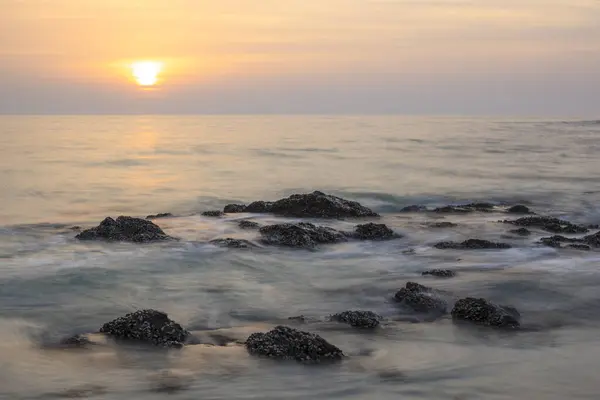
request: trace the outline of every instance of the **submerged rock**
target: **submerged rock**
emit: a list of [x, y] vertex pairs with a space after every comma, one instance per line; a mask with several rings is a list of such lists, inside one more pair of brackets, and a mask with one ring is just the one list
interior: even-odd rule
[[202, 212], [201, 216], [212, 217], [220, 217], [224, 216], [224, 212], [217, 210], [212, 210], [208, 211]]
[[246, 208], [246, 205], [242, 204], [230, 204], [225, 206], [223, 212], [226, 213], [243, 213]]
[[190, 335], [187, 331], [178, 324], [171, 320], [166, 313], [150, 309], [137, 311], [116, 319], [103, 325], [100, 332], [118, 339], [131, 340], [139, 341], [153, 344], [162, 347], [182, 347]]
[[574, 224], [568, 221], [559, 219], [557, 218], [541, 216], [531, 216], [529, 217], [523, 217], [516, 220], [505, 220], [500, 222], [502, 222], [519, 226], [528, 227], [536, 227], [554, 233], [568, 233], [572, 234], [581, 233], [587, 233], [588, 229], [587, 227]]
[[420, 212], [427, 211], [427, 207], [422, 205], [411, 205], [404, 207], [399, 211], [403, 213], [416, 212]]
[[520, 228], [518, 229], [512, 230], [509, 232], [520, 236], [527, 236], [531, 235], [532, 232], [525, 228]]
[[59, 343], [60, 347], [75, 348], [84, 348], [94, 344], [96, 344], [84, 335], [75, 335], [73, 336], [62, 339]]
[[124, 216], [120, 216], [115, 220], [109, 217], [103, 220], [98, 227], [92, 228], [79, 233], [76, 238], [80, 240], [95, 240], [118, 241], [124, 241], [142, 243], [148, 242], [169, 240], [173, 238], [165, 234], [160, 227], [145, 219], [135, 218]]
[[437, 277], [448, 278], [456, 276], [456, 274], [454, 271], [446, 269], [433, 269], [422, 272], [423, 277], [428, 275]]
[[471, 250], [480, 249], [509, 249], [513, 246], [505, 243], [498, 243], [480, 239], [469, 239], [465, 241], [460, 243], [456, 242], [441, 242], [434, 245], [435, 248], [440, 249], [467, 249]]
[[282, 360], [294, 360], [303, 363], [316, 363], [341, 360], [344, 356], [342, 350], [331, 344], [318, 335], [301, 331], [285, 326], [277, 326], [271, 331], [264, 333], [253, 333], [246, 341], [245, 346], [250, 354]]
[[384, 224], [369, 223], [356, 226], [355, 231], [353, 236], [361, 240], [374, 240], [378, 241], [383, 240], [389, 240], [401, 237], [401, 235], [395, 233], [394, 231]]
[[439, 296], [439, 294], [433, 289], [414, 282], [408, 282], [405, 287], [401, 289], [395, 294], [394, 298], [401, 306], [414, 312], [421, 313], [442, 315], [447, 312], [447, 302]]
[[591, 250], [591, 248], [600, 248], [600, 232], [590, 235], [585, 236], [581, 238], [570, 238], [563, 236], [559, 235], [555, 235], [550, 237], [545, 237], [540, 239], [540, 243], [550, 247], [561, 248], [564, 243], [568, 244], [567, 248], [568, 247], [581, 250]]
[[210, 243], [217, 246], [229, 248], [244, 249], [254, 248], [258, 246], [247, 240], [242, 239], [226, 238], [221, 238], [219, 239], [211, 240]]
[[429, 223], [426, 225], [432, 228], [439, 228], [443, 229], [444, 228], [449, 228], [456, 227], [459, 225], [458, 224], [446, 221], [442, 221], [444, 222], [437, 222]]
[[521, 205], [517, 205], [510, 207], [507, 211], [508, 213], [515, 214], [533, 214], [533, 213], [527, 206]]
[[482, 203], [472, 203], [460, 205], [450, 205], [434, 209], [433, 211], [437, 213], [460, 213], [483, 212], [492, 212], [495, 206], [490, 203]]
[[167, 218], [175, 216], [171, 213], [158, 213], [160, 214], [149, 215], [145, 218], [149, 220], [156, 219]]
[[384, 318], [371, 311], [346, 311], [341, 313], [333, 315], [329, 318], [334, 321], [345, 323], [353, 327], [364, 328], [375, 328], [380, 325], [380, 321]]
[[314, 225], [314, 224], [301, 222], [296, 224], [288, 223], [264, 226], [259, 231], [262, 236], [261, 242], [270, 245], [275, 245], [299, 248], [306, 248], [310, 249], [315, 247], [319, 244], [327, 244], [343, 242], [348, 239], [343, 233], [332, 228]]
[[253, 221], [247, 220], [243, 220], [238, 223], [238, 227], [239, 227], [242, 229], [259, 229], [261, 225], [258, 223]]
[[520, 325], [520, 314], [515, 308], [507, 306], [503, 306], [492, 303], [482, 298], [472, 298], [468, 298], [460, 299], [455, 305], [451, 313], [454, 320], [466, 321], [482, 325], [503, 328], [518, 328]]

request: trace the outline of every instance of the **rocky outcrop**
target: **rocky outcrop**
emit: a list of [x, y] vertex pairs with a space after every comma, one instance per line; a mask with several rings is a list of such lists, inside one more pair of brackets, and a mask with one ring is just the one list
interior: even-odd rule
[[152, 344], [161, 347], [171, 347], [175, 348], [182, 347], [190, 335], [187, 331], [178, 324], [171, 320], [166, 313], [150, 309], [137, 311], [116, 319], [103, 325], [100, 332], [121, 340], [132, 340]]
[[264, 333], [253, 333], [246, 341], [245, 346], [250, 354], [260, 356], [281, 360], [294, 360], [299, 362], [312, 364], [330, 361], [336, 361], [341, 360], [344, 356], [342, 350], [331, 344], [318, 335], [301, 331], [285, 326], [277, 326], [271, 331]]
[[145, 218], [149, 220], [165, 218], [169, 218], [175, 216], [171, 213], [158, 213], [160, 214], [149, 215]]
[[531, 216], [527, 217], [523, 217], [516, 220], [505, 220], [501, 222], [518, 226], [539, 228], [554, 233], [565, 233], [569, 234], [586, 233], [589, 231], [587, 227], [574, 224], [568, 221], [559, 219], [557, 218], [541, 216]]
[[456, 227], [459, 225], [458, 224], [446, 221], [442, 221], [444, 222], [436, 222], [428, 223], [427, 226], [433, 228], [437, 228], [441, 229], [448, 228]]
[[379, 326], [381, 320], [383, 320], [383, 317], [371, 311], [346, 311], [341, 313], [335, 314], [330, 317], [330, 320], [338, 322], [345, 323], [353, 327], [362, 328], [367, 328], [371, 329]]
[[517, 228], [519, 229], [512, 230], [509, 232], [520, 236], [527, 236], [531, 235], [532, 232], [525, 228]]
[[424, 276], [432, 276], [444, 278], [450, 278], [456, 276], [456, 274], [454, 271], [446, 269], [433, 269], [422, 272], [423, 277]]
[[568, 247], [580, 250], [591, 250], [591, 248], [600, 248], [600, 232], [590, 235], [585, 236], [581, 238], [571, 238], [559, 235], [555, 235], [550, 237], [545, 237], [540, 240], [541, 243], [547, 246], [557, 248], [562, 248], [564, 243]]
[[272, 211], [273, 202], [257, 201], [250, 203], [246, 208], [245, 206], [244, 212], [249, 213], [271, 213]]
[[329, 244], [343, 242], [348, 239], [345, 234], [332, 228], [314, 225], [314, 224], [301, 222], [296, 224], [288, 223], [264, 226], [259, 231], [262, 237], [261, 242], [268, 245], [274, 245], [298, 248], [304, 248], [311, 249], [320, 244]]
[[400, 235], [395, 233], [394, 231], [384, 224], [369, 223], [356, 226], [354, 233], [352, 236], [360, 240], [372, 240], [374, 241], [389, 240], [402, 237]]
[[456, 242], [441, 242], [434, 245], [435, 248], [440, 249], [462, 249], [467, 250], [490, 249], [509, 249], [513, 246], [505, 243], [498, 243], [480, 239], [469, 239], [465, 241], [460, 243]]
[[259, 229], [261, 225], [258, 223], [253, 221], [247, 220], [241, 220], [243, 221], [239, 221], [238, 226], [239, 228], [244, 229]]
[[442, 315], [447, 312], [447, 302], [439, 296], [439, 293], [433, 289], [413, 282], [408, 282], [405, 287], [401, 289], [395, 294], [394, 299], [405, 309], [414, 312], [426, 314]]
[[124, 216], [120, 216], [115, 220], [109, 217], [102, 221], [99, 226], [83, 231], [75, 237], [80, 240], [94, 240], [117, 241], [123, 241], [141, 243], [169, 240], [173, 238], [164, 233], [160, 227], [145, 219], [135, 218]]
[[202, 213], [201, 215], [207, 217], [220, 217], [224, 216], [224, 212], [217, 210], [212, 210], [203, 212]]
[[244, 249], [254, 248], [258, 246], [247, 240], [242, 239], [226, 238], [218, 238], [220, 239], [211, 240], [210, 243], [217, 246], [227, 248]]
[[427, 211], [427, 207], [422, 205], [411, 205], [404, 207], [399, 211], [402, 213], [421, 212]]
[[533, 213], [527, 206], [523, 205], [517, 205], [510, 207], [507, 211], [507, 213], [516, 214], [533, 214]]
[[459, 214], [475, 212], [492, 212], [495, 206], [493, 204], [481, 202], [482, 203], [472, 203], [460, 205], [450, 205], [434, 209], [433, 211], [437, 213], [459, 213]]
[[230, 204], [225, 206], [223, 212], [226, 213], [243, 213], [246, 208], [246, 205], [242, 204]]
[[507, 306], [498, 305], [490, 302], [482, 298], [465, 298], [459, 300], [455, 305], [451, 313], [453, 320], [466, 321], [481, 325], [502, 328], [518, 328], [520, 325], [520, 314], [515, 308]]

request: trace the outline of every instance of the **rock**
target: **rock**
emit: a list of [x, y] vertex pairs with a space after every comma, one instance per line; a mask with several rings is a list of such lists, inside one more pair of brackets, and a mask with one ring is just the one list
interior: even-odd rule
[[246, 205], [242, 204], [230, 204], [225, 206], [223, 212], [226, 213], [242, 213], [245, 211], [246, 207]]
[[95, 240], [118, 241], [124, 241], [140, 243], [169, 240], [174, 239], [165, 234], [160, 227], [149, 221], [144, 219], [121, 216], [115, 220], [109, 217], [102, 221], [98, 227], [92, 228], [79, 233], [76, 238], [80, 240]]
[[420, 212], [427, 211], [427, 207], [426, 206], [418, 205], [410, 205], [401, 209], [400, 212], [405, 213], [416, 212]]
[[365, 217], [377, 217], [378, 214], [356, 202], [347, 200], [321, 192], [317, 191], [307, 194], [295, 194], [283, 199], [273, 202], [267, 202], [261, 201], [252, 203], [243, 211], [254, 213], [275, 213], [273, 214], [289, 217], [308, 218], [342, 218]]
[[153, 344], [162, 347], [170, 347], [177, 348], [182, 347], [190, 335], [190, 333], [169, 318], [167, 314], [156, 310], [148, 309], [137, 311], [116, 319], [103, 325], [100, 332], [118, 339], [131, 340], [139, 341]]
[[530, 214], [534, 213], [526, 206], [522, 205], [517, 205], [510, 207], [507, 211], [508, 213], [515, 214]]
[[596, 233], [591, 235], [586, 236], [582, 239], [584, 243], [590, 245], [591, 247], [600, 248], [600, 231]]
[[75, 231], [81, 231], [82, 228], [79, 226], [71, 226], [73, 227], [69, 228], [70, 230]]
[[458, 224], [450, 222], [444, 221], [445, 222], [440, 222], [428, 223], [427, 226], [434, 228], [449, 228], [456, 227], [459, 225]]
[[447, 303], [444, 299], [440, 298], [436, 291], [428, 287], [412, 282], [408, 282], [405, 287], [401, 289], [395, 294], [394, 299], [399, 302], [401, 306], [414, 312], [443, 315], [447, 312]]
[[509, 232], [520, 236], [527, 236], [531, 235], [531, 231], [525, 228], [520, 228], [518, 229], [512, 230]]
[[315, 247], [319, 244], [327, 244], [343, 242], [347, 240], [346, 235], [332, 228], [324, 227], [302, 222], [297, 224], [288, 223], [264, 226], [259, 231], [262, 236], [261, 242], [270, 245], [275, 245], [299, 248], [306, 248], [310, 249]]
[[471, 322], [482, 325], [503, 328], [518, 328], [520, 325], [520, 315], [518, 311], [512, 307], [497, 305], [482, 298], [472, 298], [468, 298], [460, 299], [455, 305], [451, 313], [454, 320], [458, 320]]
[[550, 247], [561, 248], [563, 243], [569, 243], [568, 247], [581, 250], [591, 250], [591, 248], [600, 248], [600, 232], [595, 233], [597, 234], [588, 235], [581, 238], [570, 238], [563, 236], [559, 235], [555, 235], [550, 237], [545, 237], [540, 239], [540, 243]]
[[486, 240], [478, 239], [469, 239], [465, 241], [460, 243], [454, 242], [441, 242], [434, 245], [435, 248], [440, 249], [467, 249], [471, 250], [480, 249], [509, 249], [513, 246], [505, 243], [497, 243]]
[[553, 217], [537, 216], [531, 216], [529, 217], [523, 217], [516, 220], [505, 220], [500, 222], [526, 227], [536, 227], [554, 233], [568, 233], [572, 234], [581, 233], [587, 233], [589, 228], [577, 225], [565, 220], [561, 220]]
[[217, 210], [212, 210], [210, 211], [206, 211], [201, 214], [202, 216], [211, 217], [220, 217], [224, 216], [224, 212]]
[[336, 361], [341, 360], [344, 356], [342, 350], [331, 344], [318, 335], [301, 331], [285, 326], [278, 326], [266, 333], [253, 333], [247, 340], [245, 344], [247, 349], [250, 354], [272, 358], [280, 360], [294, 360], [303, 363], [319, 363], [327, 361]]
[[583, 244], [571, 244], [566, 247], [572, 248], [577, 250], [590, 251], [591, 251], [591, 247], [587, 245]]
[[59, 345], [63, 347], [74, 348], [83, 348], [95, 344], [89, 338], [84, 335], [76, 335], [61, 340]]
[[155, 219], [166, 218], [167, 218], [175, 216], [171, 213], [160, 213], [158, 214], [153, 215], [149, 215], [145, 218], [149, 220]]
[[428, 275], [437, 277], [448, 278], [456, 276], [456, 274], [454, 271], [446, 269], [431, 269], [433, 270], [429, 270], [422, 272], [423, 277]]
[[241, 229], [259, 229], [261, 225], [258, 223], [253, 221], [247, 220], [243, 220], [239, 222], [238, 225]]
[[380, 325], [380, 321], [384, 318], [373, 312], [369, 311], [346, 311], [341, 313], [333, 315], [329, 318], [333, 321], [345, 323], [353, 327], [362, 328], [375, 328]]
[[221, 238], [219, 239], [211, 240], [210, 243], [217, 246], [229, 248], [244, 249], [254, 248], [258, 246], [247, 240], [242, 239], [226, 238]]
[[353, 236], [361, 240], [374, 240], [378, 241], [385, 240], [389, 240], [401, 237], [401, 236], [397, 234], [391, 229], [384, 224], [366, 223], [368, 224], [364, 224], [356, 226], [355, 231]]
[[492, 212], [495, 206], [490, 203], [468, 203], [470, 204], [456, 205], [450, 205], [434, 209], [433, 211], [437, 213], [460, 213], [483, 212]]

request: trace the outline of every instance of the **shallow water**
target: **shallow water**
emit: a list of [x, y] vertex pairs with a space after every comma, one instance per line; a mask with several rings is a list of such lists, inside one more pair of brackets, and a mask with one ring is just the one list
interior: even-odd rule
[[[497, 223], [503, 213], [441, 216], [399, 213], [402, 207], [412, 204], [438, 205], [482, 200], [503, 204], [526, 203], [537, 212], [587, 224], [600, 224], [600, 140], [600, 124], [589, 121], [561, 121], [453, 118], [351, 117], [60, 117], [0, 117], [0, 397], [30, 399], [86, 397], [101, 399], [164, 398], [166, 382], [174, 378], [178, 390], [166, 392], [174, 399], [326, 398], [355, 399], [596, 399], [600, 388], [595, 375], [600, 363], [600, 253], [546, 248], [535, 244], [540, 237], [550, 235], [537, 231], [529, 238], [506, 236], [512, 227]], [[323, 316], [350, 309], [370, 309], [394, 320], [398, 312], [389, 298], [410, 279], [451, 292], [455, 297], [480, 296], [518, 307], [523, 317], [523, 331], [510, 333], [453, 324], [448, 317], [429, 324], [396, 321], [371, 334], [325, 324], [308, 326], [351, 356], [338, 366], [309, 367], [250, 358], [242, 348], [192, 346], [176, 352], [162, 352], [107, 345], [91, 351], [66, 351], [43, 347], [66, 335], [96, 331], [105, 322], [137, 308], [157, 308], [193, 331], [221, 329], [243, 340], [250, 332], [263, 331], [292, 315]], [[358, 201], [381, 213], [383, 221], [405, 237], [383, 243], [354, 242], [322, 247], [317, 251], [296, 251], [274, 248], [245, 251], [219, 249], [207, 243], [211, 239], [230, 236], [255, 240], [256, 232], [239, 230], [235, 221], [249, 216], [263, 223], [283, 220], [269, 215], [233, 215], [212, 219], [198, 214], [232, 202], [271, 199], [317, 189]], [[161, 212], [172, 212], [177, 216], [155, 221], [168, 233], [182, 240], [172, 243], [145, 245], [76, 242], [71, 226], [91, 227], [107, 216], [144, 216]], [[441, 240], [462, 240], [473, 237], [512, 243], [511, 250], [466, 252], [434, 249], [432, 245]], [[419, 276], [428, 268], [453, 268], [459, 276], [447, 280]], [[425, 225], [438, 218], [459, 223], [457, 228], [431, 229]], [[356, 221], [326, 221], [326, 225], [349, 229]]]

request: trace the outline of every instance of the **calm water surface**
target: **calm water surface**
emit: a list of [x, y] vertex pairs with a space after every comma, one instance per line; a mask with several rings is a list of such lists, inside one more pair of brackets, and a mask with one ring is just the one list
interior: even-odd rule
[[[588, 224], [600, 224], [600, 121], [457, 118], [360, 117], [192, 117], [188, 116], [64, 117], [0, 117], [0, 399], [46, 399], [77, 396], [101, 399], [232, 399], [370, 399], [598, 399], [600, 388], [596, 375], [600, 364], [600, 253], [557, 250], [536, 245], [541, 233], [525, 238], [506, 236], [509, 228], [495, 221], [506, 216], [491, 214], [445, 217], [460, 224], [457, 228], [435, 231], [424, 226], [432, 216], [398, 213], [402, 207], [412, 204], [438, 205], [481, 200], [503, 204], [526, 203], [537, 212]], [[517, 307], [522, 312], [524, 331], [511, 334], [453, 325], [449, 318], [418, 324], [397, 322], [372, 334], [324, 326], [309, 327], [352, 356], [340, 365], [314, 368], [253, 359], [241, 348], [210, 348], [195, 346], [168, 353], [110, 346], [88, 351], [53, 351], [42, 346], [70, 334], [96, 331], [105, 322], [137, 308], [158, 308], [191, 330], [222, 329], [243, 339], [251, 332], [265, 330], [291, 315], [322, 316], [349, 309], [370, 309], [391, 318], [396, 311], [388, 299], [410, 279], [463, 296], [481, 296]], [[345, 243], [310, 252], [272, 248], [259, 251], [235, 251], [216, 248], [206, 242], [217, 237], [254, 238], [256, 233], [238, 230], [235, 221], [248, 215], [230, 215], [220, 219], [201, 217], [201, 211], [222, 208], [226, 203], [276, 199], [293, 193], [320, 190], [358, 201], [382, 213], [384, 222], [406, 236], [400, 240], [382, 243]], [[106, 216], [139, 215], [173, 212], [177, 217], [157, 221], [166, 232], [183, 240], [176, 243], [149, 245], [77, 243], [71, 226], [94, 226]], [[439, 240], [462, 240], [473, 237], [510, 242], [511, 250], [474, 252], [442, 251], [431, 247]], [[456, 269], [460, 274], [451, 281], [420, 277], [420, 272], [432, 267]], [[159, 391], [171, 378], [180, 390], [166, 393]], [[329, 222], [325, 224], [348, 229], [353, 221]], [[271, 216], [252, 216], [264, 223], [282, 220]]]

